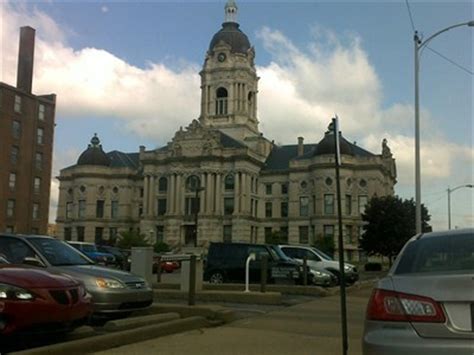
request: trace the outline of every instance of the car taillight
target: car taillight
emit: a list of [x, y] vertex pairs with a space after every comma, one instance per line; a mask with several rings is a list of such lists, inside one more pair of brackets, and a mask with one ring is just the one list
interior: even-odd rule
[[418, 322], [432, 322], [441, 323], [445, 322], [445, 316], [441, 307], [437, 302], [430, 298], [421, 296], [380, 289], [375, 289], [373, 292], [368, 304], [366, 316], [368, 320], [395, 321]]

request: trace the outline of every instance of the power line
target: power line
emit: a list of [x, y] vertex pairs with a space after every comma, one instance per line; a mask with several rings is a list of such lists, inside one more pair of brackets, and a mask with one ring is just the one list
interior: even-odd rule
[[408, 0], [405, 0], [406, 5], [408, 12], [412, 28], [413, 32], [415, 32], [416, 31], [411, 10]]
[[464, 67], [457, 63], [440, 53], [433, 49], [427, 45], [425, 47], [442, 58], [454, 65], [460, 69], [466, 72], [471, 75], [474, 75], [474, 72]]

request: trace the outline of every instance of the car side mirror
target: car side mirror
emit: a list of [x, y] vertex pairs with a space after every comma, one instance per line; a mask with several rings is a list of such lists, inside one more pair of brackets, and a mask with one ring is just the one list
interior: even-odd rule
[[29, 265], [31, 266], [40, 267], [44, 268], [46, 266], [40, 260], [34, 257], [25, 257], [23, 260], [23, 264]]

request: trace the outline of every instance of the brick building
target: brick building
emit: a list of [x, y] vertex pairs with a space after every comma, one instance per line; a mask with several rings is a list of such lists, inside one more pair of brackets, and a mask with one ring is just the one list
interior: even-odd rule
[[0, 82], [0, 231], [20, 233], [33, 233], [46, 234], [48, 221], [51, 177], [56, 95], [36, 95], [32, 93], [32, 88], [35, 36], [35, 30], [30, 27], [21, 27], [20, 32], [20, 39], [16, 87]]

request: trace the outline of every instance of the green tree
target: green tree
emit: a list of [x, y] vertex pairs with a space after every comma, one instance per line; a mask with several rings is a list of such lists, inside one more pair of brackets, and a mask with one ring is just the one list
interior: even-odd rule
[[134, 230], [130, 231], [127, 231], [121, 232], [119, 238], [118, 236], [117, 246], [120, 248], [126, 249], [130, 249], [133, 247], [141, 247], [150, 246], [149, 240], [147, 238], [144, 234], [141, 234]]
[[154, 252], [159, 253], [163, 253], [168, 252], [171, 250], [169, 245], [167, 243], [163, 242], [156, 242], [154, 246]]
[[[388, 257], [391, 265], [393, 257], [397, 255], [407, 240], [416, 234], [415, 217], [415, 210], [416, 206], [413, 199], [407, 200], [403, 200], [397, 196], [385, 196], [383, 197], [373, 197], [367, 204], [365, 211], [362, 215], [362, 220], [366, 223], [363, 227], [364, 231], [359, 241], [361, 248], [366, 251], [368, 255], [380, 255]], [[422, 231], [425, 232], [431, 231], [431, 227], [428, 223], [431, 218], [426, 207], [422, 205]]]

